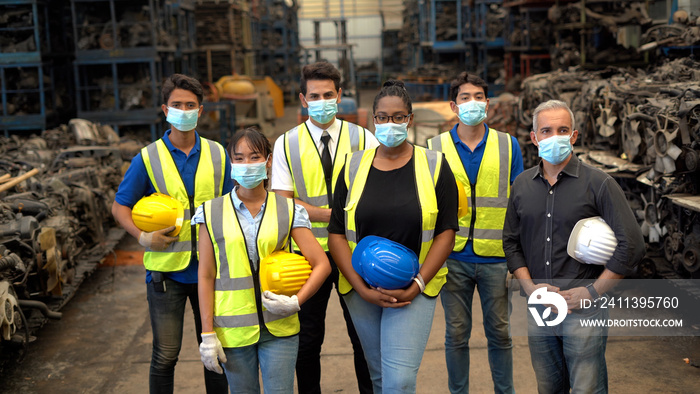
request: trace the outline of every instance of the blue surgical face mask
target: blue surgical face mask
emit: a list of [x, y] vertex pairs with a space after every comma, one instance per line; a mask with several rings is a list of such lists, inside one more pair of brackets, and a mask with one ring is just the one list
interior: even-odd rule
[[406, 140], [408, 132], [408, 122], [399, 124], [389, 122], [382, 124], [375, 124], [375, 136], [380, 143], [388, 147], [394, 147], [398, 146]]
[[472, 100], [458, 105], [459, 112], [458, 116], [459, 116], [460, 121], [467, 125], [471, 126], [475, 126], [479, 124], [485, 120], [487, 116], [486, 111], [486, 101], [481, 101]]
[[168, 107], [168, 113], [166, 118], [167, 122], [171, 124], [175, 128], [180, 131], [189, 131], [194, 130], [197, 124], [199, 109], [187, 110], [182, 110], [170, 107]]
[[337, 113], [338, 109], [337, 102], [337, 97], [332, 99], [324, 100], [308, 101], [308, 112], [310, 117], [314, 120], [321, 124], [327, 124], [334, 118]]
[[562, 163], [571, 153], [573, 149], [570, 140], [572, 135], [558, 135], [538, 141], [539, 149], [539, 157], [548, 162], [555, 165]]
[[267, 173], [267, 160], [259, 163], [232, 163], [231, 168], [231, 178], [237, 182], [243, 187], [247, 189], [252, 189], [256, 187], [264, 180], [268, 178]]

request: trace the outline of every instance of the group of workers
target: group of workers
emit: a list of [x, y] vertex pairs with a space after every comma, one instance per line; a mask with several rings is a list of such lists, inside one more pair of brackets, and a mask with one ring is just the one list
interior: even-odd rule
[[[203, 88], [197, 80], [180, 74], [171, 75], [162, 86], [163, 111], [171, 127], [162, 138], [143, 148], [131, 163], [118, 190], [112, 210], [117, 221], [146, 248], [144, 260], [153, 345], [149, 379], [150, 393], [173, 393], [175, 367], [181, 347], [186, 301], [192, 305], [207, 393], [260, 393], [260, 375], [265, 393], [293, 393], [295, 372], [298, 393], [320, 393], [321, 355], [328, 299], [335, 285], [353, 348], [359, 393], [415, 393], [417, 374], [430, 332], [438, 294], [446, 315], [445, 353], [450, 393], [466, 393], [469, 389], [469, 347], [474, 289], [479, 291], [488, 346], [488, 357], [495, 393], [514, 393], [507, 279], [508, 270], [520, 281], [522, 294], [528, 296], [543, 287], [566, 298], [569, 316], [561, 325], [540, 327], [529, 317], [529, 347], [540, 393], [607, 392], [606, 327], [581, 327], [576, 320], [606, 313], [601, 309], [579, 311], [580, 299], [597, 299], [609, 289], [611, 280], [631, 274], [645, 252], [642, 234], [618, 184], [610, 176], [581, 162], [571, 150], [578, 136], [572, 112], [563, 101], [549, 100], [535, 109], [530, 137], [542, 159], [538, 166], [525, 170], [517, 139], [487, 126], [488, 85], [476, 75], [463, 72], [451, 82], [449, 105], [460, 121], [450, 130], [430, 139], [426, 149], [406, 141], [414, 120], [410, 95], [401, 81], [386, 81], [372, 103], [375, 133], [335, 117], [342, 93], [340, 72], [326, 61], [303, 67], [299, 95], [302, 106], [308, 109], [309, 119], [280, 136], [274, 144], [253, 127], [235, 133], [227, 148], [196, 133], [197, 118], [202, 115]], [[367, 236], [377, 236], [398, 243], [418, 255], [419, 269], [408, 285], [394, 290], [370, 285], [353, 266], [353, 250]], [[579, 219], [601, 216], [614, 232], [618, 244], [606, 265], [583, 264], [566, 254], [569, 235]], [[303, 254], [313, 270], [296, 295], [282, 295], [260, 289], [260, 261], [279, 249]], [[140, 199], [156, 192], [174, 197], [184, 205], [184, 220], [192, 223], [172, 237], [173, 227], [147, 232], [135, 226], [131, 210]], [[467, 207], [459, 206], [459, 193], [466, 195]]]

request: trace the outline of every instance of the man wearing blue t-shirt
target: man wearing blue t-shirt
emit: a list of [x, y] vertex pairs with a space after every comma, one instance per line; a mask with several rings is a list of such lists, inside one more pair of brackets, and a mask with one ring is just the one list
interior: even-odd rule
[[467, 196], [468, 207], [460, 207], [459, 230], [456, 235], [455, 246], [446, 263], [448, 268], [447, 282], [440, 293], [446, 320], [446, 332], [445, 349], [450, 393], [467, 393], [469, 388], [469, 342], [472, 325], [472, 302], [475, 287], [479, 292], [488, 347], [488, 356], [495, 393], [513, 393], [513, 363], [508, 311], [508, 291], [506, 287], [507, 266], [502, 244], [502, 234], [511, 184], [523, 170], [522, 154], [516, 139], [508, 134], [489, 128], [485, 123], [489, 103], [488, 86], [480, 77], [463, 71], [450, 85], [451, 109], [459, 118], [459, 122], [451, 130], [429, 140], [428, 148], [443, 152], [457, 180]]
[[[203, 88], [197, 80], [181, 74], [174, 74], [163, 82], [162, 95], [163, 102], [162, 109], [171, 127], [162, 138], [144, 148], [135, 156], [118, 189], [112, 209], [114, 218], [146, 248], [143, 259], [146, 270], [147, 295], [153, 336], [153, 347], [149, 378], [150, 393], [172, 393], [174, 386], [174, 371], [181, 346], [185, 306], [188, 298], [193, 309], [198, 343], [201, 343], [201, 319], [197, 292], [198, 262], [196, 250], [198, 226], [189, 226], [190, 218], [196, 207], [206, 201], [232, 191], [233, 183], [230, 177], [230, 161], [225, 150], [219, 143], [202, 138], [195, 130], [198, 118], [202, 113]], [[136, 227], [132, 218], [132, 208], [142, 198], [156, 192], [168, 195], [179, 200], [184, 208], [183, 227], [176, 236], [169, 236], [175, 226], [151, 232], [145, 232]], [[204, 369], [206, 393], [229, 393], [226, 377]]]

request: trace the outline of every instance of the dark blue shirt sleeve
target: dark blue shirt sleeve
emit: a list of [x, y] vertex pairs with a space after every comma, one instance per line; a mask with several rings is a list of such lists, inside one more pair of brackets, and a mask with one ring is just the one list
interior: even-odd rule
[[518, 175], [524, 171], [524, 167], [522, 153], [519, 144], [517, 140], [514, 136], [511, 136], [512, 144], [512, 158], [511, 171], [510, 184], [512, 185]]
[[129, 167], [122, 181], [119, 186], [114, 200], [121, 205], [131, 208], [143, 197], [154, 193], [155, 189], [151, 183], [140, 152], [133, 158]]
[[231, 177], [231, 161], [228, 152], [225, 152], [226, 158], [224, 180], [223, 190], [222, 195], [226, 194], [232, 191], [234, 186], [234, 183]]

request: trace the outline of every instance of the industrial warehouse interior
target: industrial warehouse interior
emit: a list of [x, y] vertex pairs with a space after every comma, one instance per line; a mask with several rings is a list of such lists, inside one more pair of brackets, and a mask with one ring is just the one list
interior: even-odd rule
[[[0, 0], [0, 393], [211, 393], [209, 356], [234, 392], [255, 392], [275, 382], [279, 366], [262, 353], [263, 344], [292, 338], [304, 352], [310, 296], [325, 282], [331, 289], [322, 310], [320, 334], [320, 377], [314, 383], [325, 393], [388, 392], [447, 393], [536, 392], [700, 393], [700, 0], [603, 1], [581, 0]], [[415, 269], [401, 286], [386, 287], [360, 262], [358, 236], [370, 226], [361, 222], [363, 187], [369, 193], [373, 171], [382, 172], [381, 157], [396, 158], [401, 147], [408, 149], [416, 205]], [[412, 383], [397, 390], [390, 385], [393, 367], [404, 362], [386, 350], [358, 353], [345, 325], [351, 314], [364, 348], [368, 330], [353, 297], [388, 314], [428, 300], [435, 311], [424, 319], [425, 343], [413, 356]], [[555, 326], [548, 314], [570, 319], [588, 306], [588, 297], [611, 314], [600, 345], [587, 345], [601, 355], [594, 369], [580, 371], [565, 339], [586, 337], [552, 329], [559, 341], [561, 385], [543, 383], [544, 368], [531, 326]], [[182, 339], [166, 378], [154, 372], [157, 356], [157, 295], [176, 292], [173, 281], [190, 287], [183, 300]], [[309, 269], [299, 286], [287, 294], [273, 290], [281, 274], [262, 274], [268, 253], [265, 206], [276, 206], [282, 244], [270, 248], [297, 251]], [[508, 360], [497, 356], [494, 297], [478, 269], [498, 265], [504, 268], [497, 285], [503, 292]], [[607, 206], [597, 188], [553, 203], [552, 193], [586, 177], [574, 163], [614, 183]], [[444, 171], [457, 180], [454, 220], [424, 220], [435, 201], [423, 200], [424, 180], [437, 200], [454, 188], [440, 186]], [[235, 386], [233, 352], [243, 348], [262, 352], [251, 358], [257, 390]], [[592, 226], [583, 250], [571, 251], [583, 217], [575, 211], [591, 198], [605, 228]], [[158, 193], [174, 201], [164, 222], [154, 223], [162, 207], [154, 205], [138, 220], [141, 198]], [[593, 264], [585, 258], [605, 231], [610, 231], [613, 247], [603, 262]], [[376, 198], [377, 210], [396, 227], [404, 226], [404, 206], [388, 207]], [[464, 317], [457, 319], [445, 294], [469, 291]], [[543, 147], [564, 133], [565, 161], [553, 161]], [[532, 282], [568, 303], [569, 309], [532, 297]], [[537, 123], [561, 108], [569, 126], [538, 129]], [[357, 290], [362, 280], [369, 291], [411, 305], [393, 309]], [[470, 288], [458, 288], [456, 263], [475, 268]], [[222, 321], [244, 321], [242, 308], [222, 312], [225, 302], [245, 304], [254, 323], [223, 326]], [[319, 392], [302, 387], [300, 357], [293, 382], [278, 392]], [[303, 74], [328, 62], [341, 80]], [[222, 280], [228, 259], [245, 262], [243, 272]], [[241, 171], [252, 170], [256, 159], [264, 176], [248, 187]], [[470, 124], [464, 104], [480, 103], [485, 116]], [[422, 152], [437, 151], [438, 167], [427, 152], [428, 180], [421, 179]], [[446, 251], [426, 282], [423, 277], [439, 246]], [[355, 180], [351, 158], [370, 173], [364, 183]], [[242, 192], [267, 191], [256, 210]], [[293, 312], [277, 312], [267, 294], [282, 303], [293, 302]], [[369, 166], [351, 151], [377, 149]], [[582, 289], [586, 298], [572, 308], [568, 290]], [[549, 191], [533, 197], [526, 181], [545, 184]], [[318, 283], [313, 271], [322, 266], [312, 249], [330, 269]], [[235, 296], [240, 282], [254, 283], [244, 298]], [[295, 237], [306, 226], [314, 248]], [[619, 234], [626, 215], [632, 222], [633, 233]], [[452, 231], [453, 249], [443, 247], [441, 235]], [[279, 184], [278, 163], [289, 180], [288, 190]], [[579, 271], [554, 270], [558, 258]], [[270, 142], [266, 152], [252, 141], [256, 135]], [[497, 187], [485, 187], [489, 175], [505, 181]], [[164, 260], [177, 257], [184, 264], [170, 270]], [[396, 145], [382, 132], [403, 132]], [[231, 204], [209, 205], [232, 192]], [[362, 387], [358, 357], [364, 365], [367, 387]], [[402, 192], [386, 186], [387, 202]], [[581, 285], [558, 288], [557, 278]], [[629, 270], [622, 273], [618, 259], [628, 259]], [[554, 99], [564, 107], [538, 107]], [[295, 198], [288, 213], [280, 203]], [[347, 199], [335, 198], [339, 184]], [[238, 203], [250, 218], [246, 227]], [[535, 271], [550, 275], [539, 283]], [[468, 143], [464, 130], [479, 138]], [[188, 112], [196, 121], [186, 130]], [[543, 244], [528, 247], [530, 236]], [[620, 281], [600, 287], [604, 278]]]

